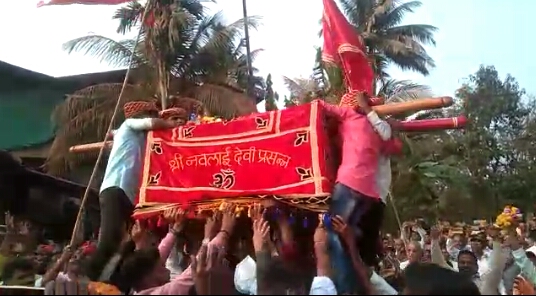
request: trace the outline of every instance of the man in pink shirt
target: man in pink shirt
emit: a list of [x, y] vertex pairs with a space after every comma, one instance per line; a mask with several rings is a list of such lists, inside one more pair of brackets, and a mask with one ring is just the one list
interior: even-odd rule
[[[336, 183], [331, 197], [330, 214], [343, 217], [356, 233], [358, 248], [363, 261], [370, 266], [376, 265], [377, 255], [377, 243], [381, 224], [383, 217], [384, 206], [379, 195], [378, 184], [378, 166], [383, 144], [391, 138], [391, 128], [389, 124], [379, 118], [369, 105], [366, 95], [362, 93], [346, 94], [338, 107], [319, 100], [329, 116], [334, 117], [338, 122], [338, 133], [341, 150], [341, 163], [337, 172]], [[336, 277], [337, 290], [341, 293], [354, 293], [357, 287], [352, 285], [356, 278], [350, 259], [345, 253], [340, 241], [334, 232], [330, 233], [331, 256], [335, 266], [335, 270], [339, 271]]]

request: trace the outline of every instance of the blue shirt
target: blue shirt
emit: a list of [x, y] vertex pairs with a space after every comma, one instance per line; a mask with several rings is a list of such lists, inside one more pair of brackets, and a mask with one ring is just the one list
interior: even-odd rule
[[140, 179], [140, 175], [142, 171], [142, 167], [146, 141], [146, 132], [152, 128], [152, 118], [144, 118], [142, 119], [130, 118], [125, 120], [115, 133], [113, 144], [109, 157], [103, 181], [101, 187], [100, 192], [108, 188], [115, 187], [121, 188], [133, 204], [138, 192]]

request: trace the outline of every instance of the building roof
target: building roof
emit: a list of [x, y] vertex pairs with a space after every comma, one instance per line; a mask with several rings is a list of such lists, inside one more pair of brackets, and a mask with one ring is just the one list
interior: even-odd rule
[[56, 105], [64, 101], [67, 95], [79, 89], [89, 86], [106, 82], [122, 82], [126, 71], [124, 70], [59, 77], [54, 77], [32, 71], [0, 61], [0, 107], [1, 113], [0, 120], [1, 134], [4, 136], [0, 138], [0, 149], [12, 151], [39, 145], [47, 143], [53, 139], [55, 128], [51, 120], [51, 115]]

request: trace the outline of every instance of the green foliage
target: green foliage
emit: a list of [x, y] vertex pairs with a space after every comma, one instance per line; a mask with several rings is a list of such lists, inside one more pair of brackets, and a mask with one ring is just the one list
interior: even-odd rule
[[435, 46], [434, 33], [438, 30], [434, 26], [422, 24], [401, 25], [405, 15], [413, 12], [423, 4], [419, 1], [413, 1], [405, 2], [398, 0], [340, 0], [341, 7], [350, 22], [362, 36], [367, 47], [367, 53], [372, 60], [375, 72], [379, 80], [390, 77], [386, 71], [388, 64], [394, 64], [404, 70], [415, 71], [424, 75], [428, 75], [431, 68], [435, 67], [434, 61], [426, 52], [424, 45], [430, 45]]
[[[159, 0], [150, 2], [149, 13], [145, 13], [145, 7], [138, 2], [134, 1], [119, 9], [113, 17], [119, 21], [118, 32], [123, 34], [132, 30], [140, 31], [139, 43], [132, 39], [118, 41], [97, 35], [84, 36], [64, 43], [64, 49], [68, 52], [81, 52], [116, 67], [128, 67], [130, 57], [133, 57], [132, 72], [121, 103], [136, 100], [159, 100], [164, 108], [171, 96], [187, 97], [200, 101], [209, 113], [226, 118], [247, 114], [256, 110], [255, 101], [246, 92], [249, 80], [255, 91], [264, 89], [264, 78], [255, 76], [248, 79], [247, 59], [241, 42], [246, 21], [242, 19], [228, 24], [224, 21], [223, 13], [210, 14], [199, 0], [183, 0], [177, 1]], [[80, 162], [80, 156], [67, 153], [70, 146], [89, 142], [102, 141], [112, 115], [122, 84], [101, 84], [77, 91], [62, 104], [57, 107], [52, 119], [58, 127], [46, 166], [48, 172], [61, 175]], [[249, 16], [248, 23], [249, 29], [255, 29], [259, 24], [259, 17]], [[253, 60], [262, 50], [252, 50]], [[145, 14], [151, 22], [141, 22]], [[115, 121], [116, 127], [121, 121], [121, 117]], [[253, 68], [254, 75], [259, 71]]]
[[271, 74], [268, 74], [267, 79], [266, 77], [265, 99], [264, 97], [265, 103], [265, 109], [266, 111], [270, 111], [277, 110], [277, 106], [276, 102], [279, 99], [275, 97], [278, 96], [276, 92], [275, 94], [272, 88], [273, 83], [272, 81]]
[[533, 145], [536, 141], [534, 107], [536, 103], [535, 98], [528, 97], [512, 76], [501, 77], [493, 66], [481, 66], [477, 72], [469, 76], [457, 92], [457, 104], [449, 110], [445, 110], [444, 115], [464, 113], [470, 120], [466, 129], [446, 132], [439, 132], [422, 135], [405, 135], [411, 139], [411, 151], [407, 151], [403, 159], [395, 159], [394, 164], [393, 194], [397, 207], [404, 218], [426, 217], [430, 219], [441, 218], [455, 220], [493, 219], [505, 204], [514, 204], [524, 209], [532, 210], [532, 206], [536, 201], [536, 195], [532, 189], [532, 181], [536, 176], [534, 172], [536, 151]]

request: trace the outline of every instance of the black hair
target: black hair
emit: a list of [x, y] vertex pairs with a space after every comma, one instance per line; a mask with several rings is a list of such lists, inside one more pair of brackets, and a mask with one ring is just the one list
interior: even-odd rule
[[21, 271], [31, 273], [29, 272], [34, 272], [34, 266], [32, 261], [28, 259], [24, 258], [17, 257], [15, 258], [10, 260], [5, 264], [0, 278], [5, 282], [7, 280], [11, 279], [17, 271]]
[[[258, 293], [259, 295], [267, 293], [270, 294], [278, 294], [283, 293], [283, 291], [289, 288], [304, 288], [299, 285], [304, 282], [304, 275], [291, 272], [284, 264], [281, 257], [272, 257], [269, 251], [256, 252], [257, 266], [256, 272], [257, 272]], [[277, 285], [273, 285], [274, 283], [278, 283]]]
[[143, 279], [148, 273], [152, 272], [153, 268], [160, 262], [160, 256], [159, 252], [157, 248], [148, 248], [146, 249], [136, 250], [127, 257], [122, 263], [120, 269], [120, 278], [121, 286], [123, 286], [123, 289], [132, 288], [136, 289]]
[[439, 266], [432, 263], [413, 263], [408, 265], [404, 271], [405, 284], [408, 293], [427, 295], [480, 295], [480, 292], [477, 286], [469, 279], [462, 274]]
[[468, 250], [462, 250], [458, 252], [457, 260], [459, 260], [460, 256], [464, 255], [468, 255], [471, 256], [474, 261], [475, 264], [476, 262], [477, 264], [478, 260], [476, 256], [472, 251]]

